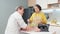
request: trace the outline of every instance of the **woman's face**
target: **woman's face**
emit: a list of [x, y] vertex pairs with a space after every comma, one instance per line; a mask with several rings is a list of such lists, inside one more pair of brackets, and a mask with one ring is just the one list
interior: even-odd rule
[[36, 6], [34, 6], [35, 11], [36, 13], [40, 12], [39, 8]]

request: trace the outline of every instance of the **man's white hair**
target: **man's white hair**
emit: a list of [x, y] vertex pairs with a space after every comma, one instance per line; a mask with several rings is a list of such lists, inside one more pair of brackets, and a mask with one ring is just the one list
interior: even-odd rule
[[15, 10], [17, 11], [19, 7], [20, 10], [21, 8], [22, 10], [23, 6], [16, 6]]

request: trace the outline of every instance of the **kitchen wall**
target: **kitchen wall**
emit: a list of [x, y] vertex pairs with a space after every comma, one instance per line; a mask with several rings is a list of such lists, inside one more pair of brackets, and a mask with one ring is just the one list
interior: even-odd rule
[[50, 9], [42, 10], [43, 12], [49, 15], [49, 17], [48, 21], [50, 21], [54, 19], [57, 20], [58, 23], [56, 24], [60, 24], [60, 8], [52, 8], [54, 9]]
[[[60, 22], [60, 8], [54, 8], [56, 9], [52, 9], [52, 13], [49, 14], [51, 15], [49, 15], [51, 20], [55, 19], [56, 21], [57, 19], [57, 22]], [[60, 24], [60, 23], [59, 23], [59, 24]]]
[[15, 7], [21, 5], [23, 5], [26, 9], [27, 5], [27, 0], [0, 0], [0, 34], [4, 34], [4, 33], [7, 23], [8, 18], [10, 15], [11, 14], [15, 11]]

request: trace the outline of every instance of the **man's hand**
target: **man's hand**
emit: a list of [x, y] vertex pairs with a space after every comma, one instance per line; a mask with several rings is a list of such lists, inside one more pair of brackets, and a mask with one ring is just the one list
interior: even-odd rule
[[38, 27], [34, 27], [36, 28], [33, 28], [35, 32], [40, 32], [40, 29]]
[[40, 29], [37, 27], [35, 27], [27, 26], [24, 30], [23, 27], [21, 31], [29, 31], [40, 32]]
[[20, 31], [31, 31], [32, 29], [32, 27], [28, 26], [25, 28], [21, 28]]

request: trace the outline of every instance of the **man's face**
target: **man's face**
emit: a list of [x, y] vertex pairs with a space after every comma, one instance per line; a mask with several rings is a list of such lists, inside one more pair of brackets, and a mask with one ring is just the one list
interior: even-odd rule
[[24, 11], [24, 8], [20, 9], [18, 9], [19, 13], [23, 15]]
[[24, 12], [24, 8], [22, 8], [21, 11], [22, 15]]

